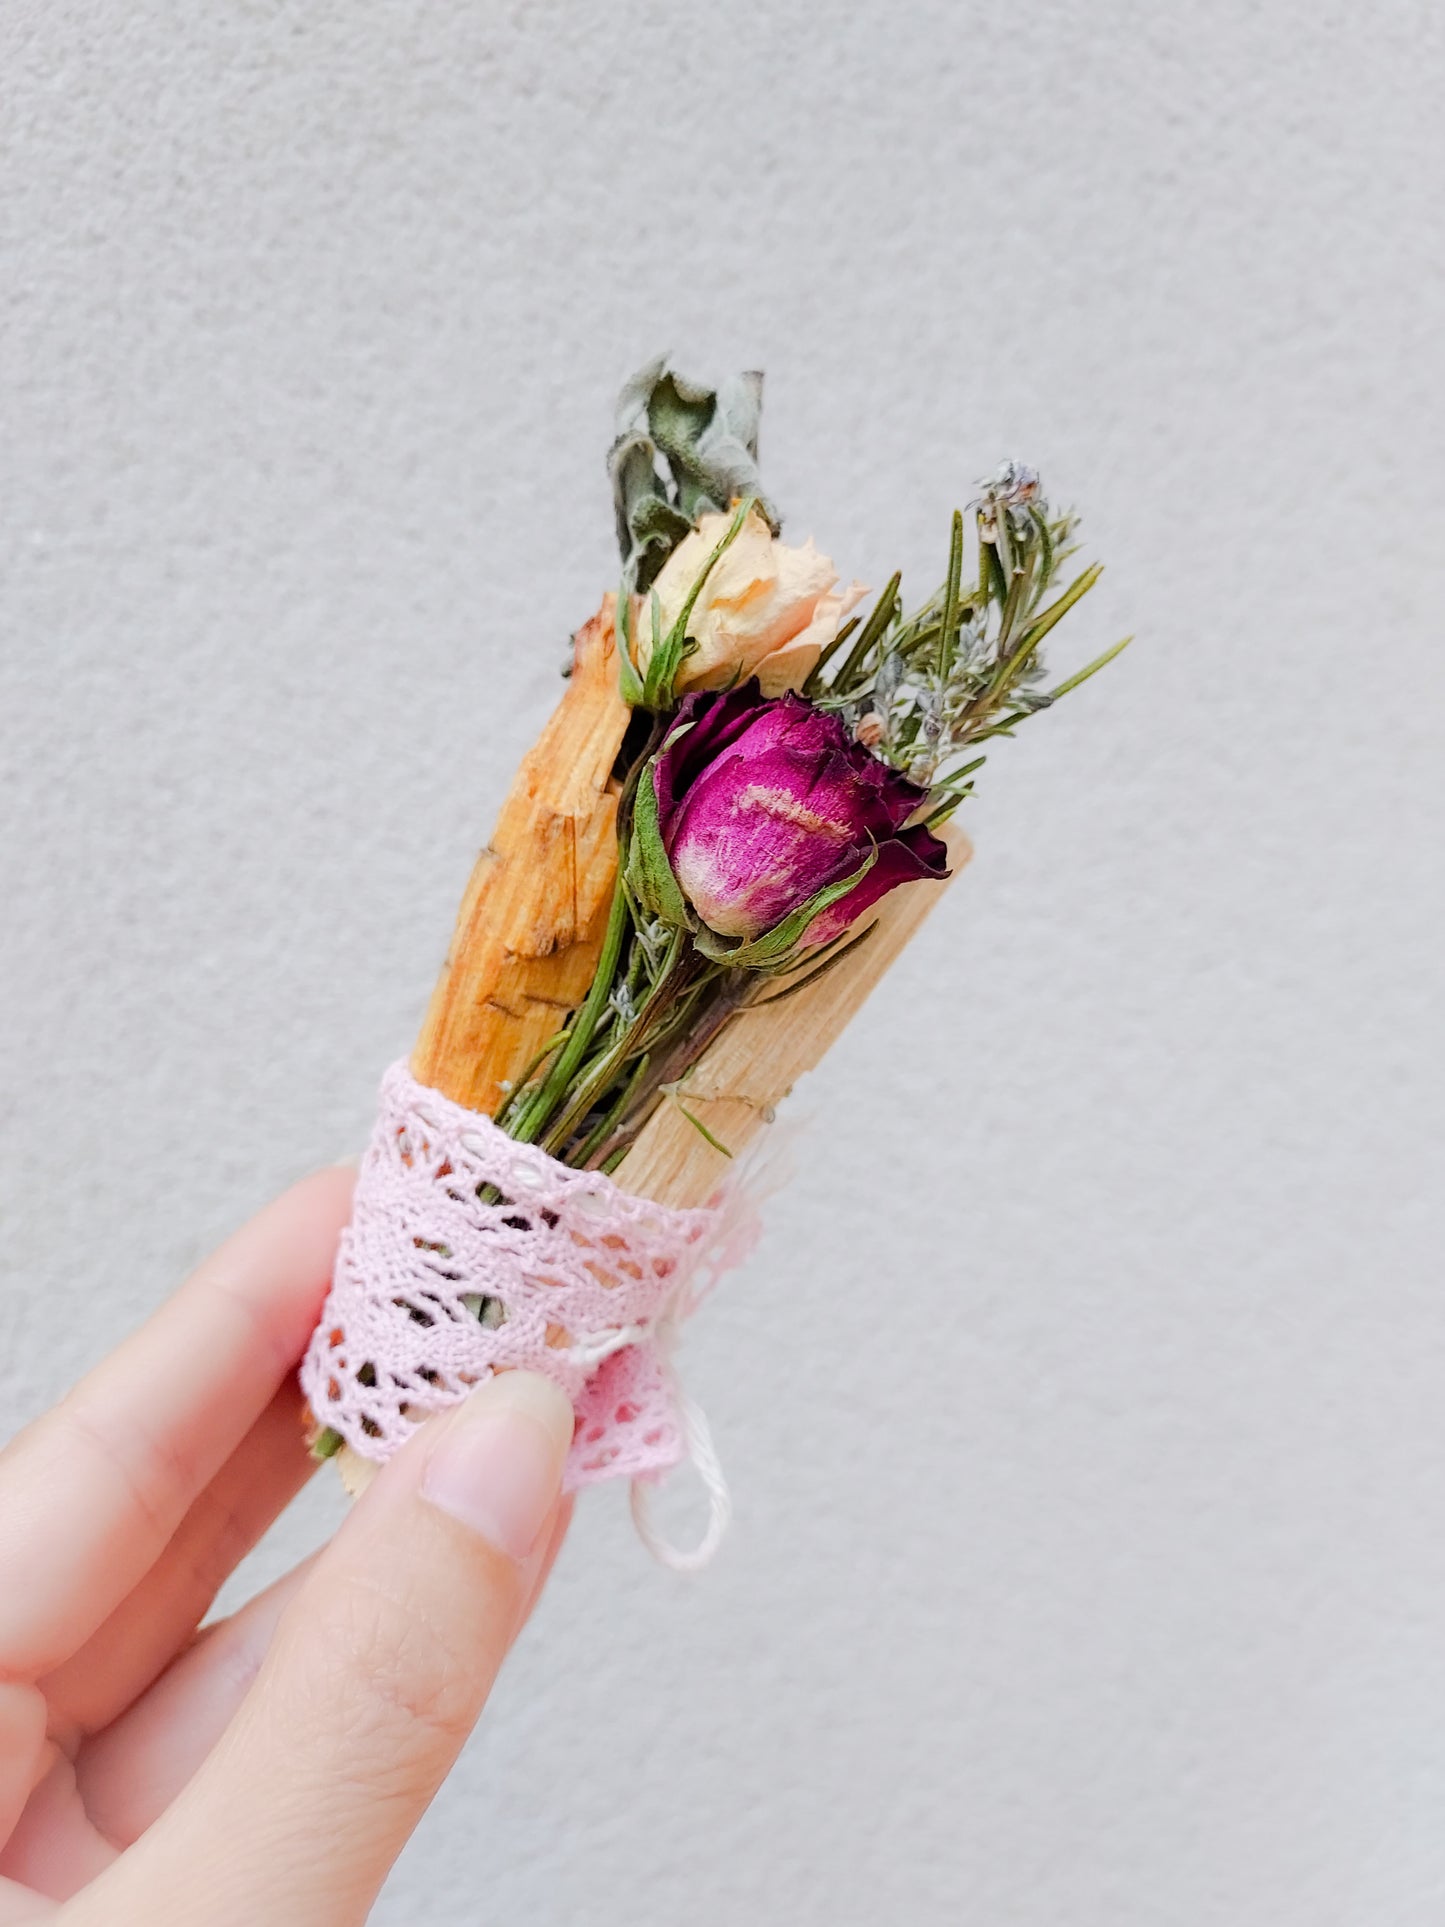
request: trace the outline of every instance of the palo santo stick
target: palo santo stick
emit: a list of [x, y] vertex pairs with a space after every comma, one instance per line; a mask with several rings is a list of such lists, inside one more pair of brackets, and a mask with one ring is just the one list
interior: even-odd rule
[[[679, 1087], [680, 1100], [735, 1157], [752, 1142], [799, 1078], [817, 1065], [926, 918], [948, 882], [914, 881], [884, 897], [868, 939], [818, 978], [771, 1004], [744, 1010], [711, 1045]], [[663, 1101], [613, 1175], [623, 1189], [676, 1209], [706, 1205], [725, 1175], [730, 1160], [706, 1141], [676, 1103]], [[973, 850], [962, 832], [951, 826], [943, 832], [953, 876], [968, 862]]]
[[447, 957], [410, 1062], [416, 1079], [470, 1109], [494, 1116], [510, 1082], [520, 1076], [585, 996], [597, 966], [617, 871], [617, 788], [611, 773], [631, 713], [620, 696], [611, 595], [576, 637], [572, 678], [554, 714], [519, 768], [490, 843], [478, 859], [465, 894]]
[[[618, 787], [611, 774], [631, 713], [621, 697], [614, 625], [615, 596], [607, 595], [598, 613], [576, 633], [572, 676], [557, 708], [516, 774], [491, 841], [474, 865], [444, 964], [412, 1055], [411, 1070], [418, 1081], [474, 1111], [492, 1116], [507, 1093], [586, 995], [596, 970], [616, 878]], [[367, 1487], [378, 1468], [344, 1444], [334, 1455], [342, 1483], [353, 1499]]]
[[[741, 1012], [703, 1055], [681, 1086], [687, 1106], [736, 1157], [754, 1140], [798, 1079], [818, 1064], [933, 909], [948, 880], [909, 883], [882, 900], [869, 938], [813, 984], [803, 986], [770, 1008], [765, 1005]], [[716, 1192], [730, 1161], [711, 1146], [675, 1103], [663, 1101], [614, 1175], [621, 1188], [677, 1209], [705, 1205]], [[354, 1498], [368, 1486], [379, 1468], [344, 1445], [335, 1457], [345, 1490]], [[953, 877], [969, 862], [973, 848], [960, 830], [951, 826], [944, 833]]]

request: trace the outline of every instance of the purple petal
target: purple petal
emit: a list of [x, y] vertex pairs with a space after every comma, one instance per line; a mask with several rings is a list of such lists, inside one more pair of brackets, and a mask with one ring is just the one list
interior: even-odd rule
[[676, 738], [656, 756], [653, 773], [662, 833], [666, 841], [674, 810], [701, 772], [755, 723], [763, 700], [756, 678], [724, 693], [690, 693], [679, 706], [669, 732]]
[[943, 847], [924, 830], [896, 833], [923, 800], [925, 793], [850, 737], [840, 718], [792, 692], [765, 700], [755, 679], [728, 693], [691, 693], [678, 708], [672, 739], [656, 759], [652, 773], [662, 835], [680, 886], [706, 923], [720, 934], [750, 938], [772, 927], [825, 885], [854, 871], [873, 846], [881, 853], [867, 879], [814, 925], [824, 941], [907, 876], [947, 874]]
[[825, 884], [857, 867], [868, 840], [858, 841], [842, 787], [827, 781], [827, 758], [775, 746], [763, 756], [751, 756], [751, 737], [739, 743], [692, 787], [675, 816], [669, 851], [678, 882], [706, 922], [721, 934], [751, 938], [772, 926]]
[[930, 831], [921, 824], [880, 845], [876, 862], [855, 888], [815, 917], [806, 932], [805, 943], [810, 947], [831, 941], [857, 920], [869, 908], [901, 883], [926, 878], [942, 879], [948, 876], [947, 847]]

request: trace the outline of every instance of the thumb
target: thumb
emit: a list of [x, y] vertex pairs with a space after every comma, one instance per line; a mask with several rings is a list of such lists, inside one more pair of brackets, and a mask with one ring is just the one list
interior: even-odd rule
[[[210, 1926], [354, 1927], [364, 1920], [384, 1878], [470, 1734], [531, 1599], [551, 1534], [574, 1417], [565, 1393], [540, 1375], [513, 1371], [490, 1379], [449, 1415], [424, 1427], [372, 1483], [280, 1621], [268, 1657], [232, 1724], [189, 1787], [144, 1838], [97, 1885], [128, 1879], [151, 1927], [205, 1919]], [[130, 1893], [107, 1894], [107, 1920], [133, 1917], [115, 1906]]]

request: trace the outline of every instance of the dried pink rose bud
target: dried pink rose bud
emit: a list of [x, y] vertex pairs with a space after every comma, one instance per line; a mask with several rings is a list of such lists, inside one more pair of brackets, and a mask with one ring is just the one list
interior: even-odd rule
[[903, 827], [925, 799], [925, 793], [850, 737], [840, 719], [792, 693], [766, 699], [755, 681], [721, 695], [689, 694], [679, 708], [671, 739], [653, 766], [659, 830], [678, 885], [705, 924], [720, 935], [750, 940], [772, 929], [821, 889], [854, 873], [875, 850], [876, 860], [854, 889], [818, 914], [804, 936], [809, 945], [829, 941], [898, 884], [915, 878], [947, 876], [946, 846], [924, 826]]

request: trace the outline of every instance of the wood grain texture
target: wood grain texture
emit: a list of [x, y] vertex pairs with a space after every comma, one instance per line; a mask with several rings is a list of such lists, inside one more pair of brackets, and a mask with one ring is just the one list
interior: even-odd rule
[[410, 1062], [417, 1079], [472, 1110], [493, 1116], [505, 1095], [504, 1084], [520, 1075], [584, 997], [595, 972], [617, 871], [616, 820], [618, 789], [610, 775], [631, 713], [619, 694], [612, 596], [576, 636], [573, 673], [559, 705], [518, 771], [490, 843], [478, 858], [463, 899], [448, 954]]
[[[755, 1140], [798, 1079], [817, 1065], [937, 903], [944, 889], [972, 857], [971, 844], [952, 826], [943, 833], [949, 849], [952, 877], [943, 881], [906, 884], [882, 901], [869, 939], [824, 976], [774, 1006], [745, 1011], [704, 1054], [683, 1086], [686, 1105], [737, 1156]], [[712, 1148], [674, 1103], [663, 1102], [614, 1176], [624, 1189], [676, 1208], [706, 1205], [729, 1169], [730, 1160]], [[370, 1484], [378, 1468], [344, 1446], [336, 1457], [344, 1488], [354, 1498]]]
[[[943, 832], [950, 854], [951, 877], [941, 882], [921, 881], [904, 885], [882, 900], [869, 938], [824, 975], [773, 1005], [746, 1010], [715, 1041], [684, 1081], [678, 1096], [735, 1157], [750, 1145], [797, 1080], [820, 1061], [933, 908], [950, 880], [967, 864], [973, 849], [962, 832], [951, 826]], [[731, 1161], [710, 1146], [675, 1103], [663, 1102], [614, 1174], [623, 1189], [673, 1207], [695, 1207], [709, 1202]]]

